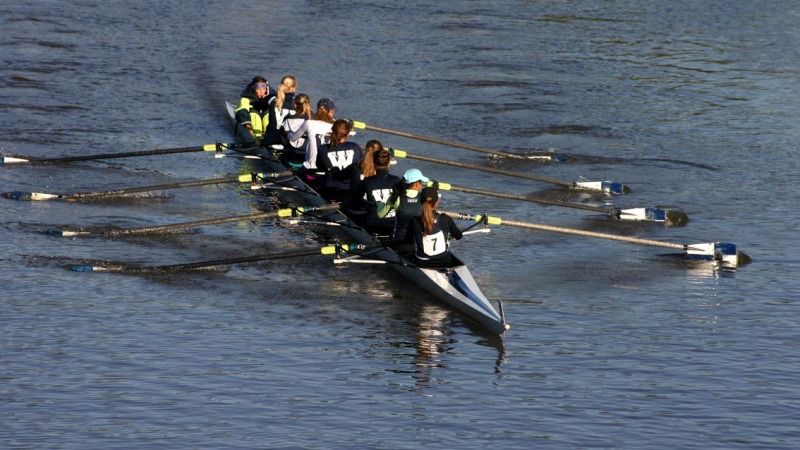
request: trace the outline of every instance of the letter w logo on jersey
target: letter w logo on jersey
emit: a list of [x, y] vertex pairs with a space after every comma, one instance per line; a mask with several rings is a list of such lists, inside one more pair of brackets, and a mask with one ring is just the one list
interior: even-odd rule
[[355, 152], [352, 150], [344, 150], [342, 151], [328, 152], [327, 155], [330, 162], [333, 167], [343, 170], [351, 165], [353, 162]]

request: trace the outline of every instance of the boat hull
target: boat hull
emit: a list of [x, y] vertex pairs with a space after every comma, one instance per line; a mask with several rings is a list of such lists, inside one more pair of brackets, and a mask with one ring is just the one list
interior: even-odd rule
[[[467, 267], [462, 265], [444, 269], [421, 268], [413, 264], [390, 248], [385, 247], [369, 253], [369, 259], [384, 261], [421, 290], [429, 294], [438, 301], [447, 305], [464, 316], [477, 322], [494, 333], [501, 334], [509, 328], [503, 317], [481, 291]], [[281, 195], [292, 202], [306, 206], [320, 206], [329, 203], [299, 177], [293, 176], [277, 181], [280, 185], [294, 189]], [[355, 242], [368, 245], [380, 243], [375, 237], [357, 225], [341, 211], [335, 210], [321, 216], [324, 220], [348, 225], [340, 228]], [[283, 171], [287, 168], [281, 163], [272, 150], [261, 148], [258, 153], [267, 171]], [[227, 103], [229, 114], [233, 111], [232, 105]]]

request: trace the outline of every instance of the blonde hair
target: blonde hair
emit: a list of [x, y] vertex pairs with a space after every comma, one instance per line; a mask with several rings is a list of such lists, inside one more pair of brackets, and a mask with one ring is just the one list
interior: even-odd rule
[[281, 80], [280, 86], [278, 88], [276, 96], [275, 105], [278, 110], [282, 109], [285, 101], [286, 92], [291, 89], [295, 88], [297, 84], [296, 79], [293, 75], [285, 75]]
[[304, 117], [307, 119], [311, 119], [312, 115], [312, 112], [310, 104], [310, 99], [307, 94], [300, 93], [295, 96], [293, 104], [295, 112], [295, 115]]

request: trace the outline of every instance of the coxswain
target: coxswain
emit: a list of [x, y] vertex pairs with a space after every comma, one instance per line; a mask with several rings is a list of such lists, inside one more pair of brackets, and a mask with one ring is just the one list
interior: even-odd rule
[[269, 88], [269, 84], [266, 79], [260, 76], [255, 76], [241, 94], [240, 98], [239, 105], [235, 110], [235, 114], [237, 125], [236, 135], [246, 144], [255, 145], [260, 142], [266, 131], [269, 119], [269, 112], [275, 92]]
[[419, 217], [413, 219], [410, 226], [410, 232], [413, 238], [414, 246], [414, 262], [421, 267], [451, 267], [459, 263], [449, 251], [448, 241], [451, 237], [460, 240], [463, 236], [462, 232], [447, 214], [437, 212], [439, 201], [438, 189], [431, 186], [423, 189], [420, 195], [421, 201], [421, 213]]
[[392, 236], [395, 226], [395, 210], [391, 210], [383, 217], [378, 217], [378, 206], [388, 202], [394, 186], [401, 181], [400, 177], [390, 174], [389, 169], [391, 162], [391, 153], [383, 147], [381, 143], [373, 140], [368, 142], [367, 147], [371, 144], [379, 149], [372, 151], [372, 164], [375, 174], [362, 180], [352, 192], [349, 210], [359, 209], [357, 205], [363, 202], [364, 218], [362, 222], [368, 231], [381, 236]]
[[331, 201], [344, 202], [350, 197], [350, 193], [356, 182], [360, 180], [360, 166], [363, 156], [363, 151], [357, 143], [348, 141], [351, 130], [350, 122], [340, 119], [333, 122], [330, 138], [330, 142], [319, 147], [316, 165], [317, 169], [323, 171], [325, 175], [320, 187], [322, 196]]

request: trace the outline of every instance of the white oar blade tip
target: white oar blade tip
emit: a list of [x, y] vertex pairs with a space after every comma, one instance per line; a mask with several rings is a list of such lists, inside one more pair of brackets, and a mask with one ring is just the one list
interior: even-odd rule
[[712, 242], [710, 243], [702, 243], [689, 245], [686, 250], [688, 259], [720, 261], [724, 266], [735, 267], [745, 264], [749, 261], [749, 257], [742, 252], [738, 252], [735, 244], [724, 242]]
[[13, 164], [26, 163], [31, 162], [27, 159], [7, 156], [3, 156], [2, 163], [5, 164]]
[[583, 189], [602, 192], [607, 194], [616, 195], [625, 194], [630, 192], [630, 188], [627, 186], [617, 182], [607, 181], [586, 181], [580, 182], [581, 181], [573, 183], [577, 187]]
[[638, 221], [643, 221], [664, 222], [666, 219], [666, 211], [659, 208], [644, 207], [642, 208], [633, 208], [620, 210], [619, 217], [620, 220]]

